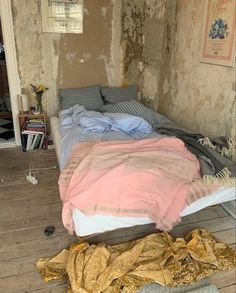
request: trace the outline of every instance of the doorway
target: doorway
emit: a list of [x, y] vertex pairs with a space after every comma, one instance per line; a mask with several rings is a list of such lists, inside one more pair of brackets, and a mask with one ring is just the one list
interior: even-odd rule
[[15, 139], [13, 121], [12, 113], [11, 108], [11, 103], [9, 91], [8, 77], [7, 72], [7, 68], [5, 54], [5, 49], [3, 37], [2, 32], [1, 19], [1, 15], [0, 18], [0, 148], [3, 147], [15, 146]]
[[[8, 114], [11, 113], [9, 119], [12, 119], [13, 129], [11, 129], [14, 133], [14, 138], [12, 142], [10, 141], [4, 143], [0, 141], [0, 147], [20, 146], [20, 133], [18, 116], [19, 110], [17, 97], [21, 92], [20, 80], [19, 76], [17, 63], [15, 43], [13, 25], [12, 13], [11, 4], [11, 0], [0, 0], [0, 20], [2, 32], [2, 41], [4, 45], [4, 56], [5, 60], [3, 60], [4, 65], [7, 70], [9, 94], [4, 98]], [[7, 127], [12, 128], [9, 123]], [[10, 136], [10, 133], [6, 134]]]

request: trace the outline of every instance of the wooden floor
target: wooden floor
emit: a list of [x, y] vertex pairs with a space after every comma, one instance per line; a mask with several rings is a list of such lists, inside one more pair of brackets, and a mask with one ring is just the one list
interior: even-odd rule
[[[3, 180], [0, 184], [0, 292], [9, 293], [21, 292], [54, 293], [64, 292], [66, 285], [58, 282], [45, 283], [36, 270], [35, 263], [40, 257], [52, 256], [56, 254], [76, 240], [76, 238], [68, 235], [64, 229], [61, 222], [61, 210], [62, 206], [60, 201], [57, 184], [59, 172], [56, 162], [54, 150], [49, 150], [45, 151], [39, 150], [23, 153], [18, 149], [0, 149], [0, 181]], [[236, 248], [236, 220], [231, 217], [222, 207], [206, 209], [190, 216], [184, 217], [182, 224], [174, 229], [173, 235], [180, 236], [197, 227], [202, 227], [207, 228], [223, 241], [228, 243]], [[222, 293], [236, 293], [236, 283], [235, 270], [227, 272], [219, 272], [209, 279], [212, 284], [216, 284]], [[37, 176], [39, 183], [34, 186], [23, 178], [26, 171], [32, 161], [35, 168], [45, 168], [38, 171]], [[54, 225], [56, 228], [55, 233], [49, 237], [44, 236], [44, 228], [48, 225]], [[9, 183], [19, 181], [18, 183]]]

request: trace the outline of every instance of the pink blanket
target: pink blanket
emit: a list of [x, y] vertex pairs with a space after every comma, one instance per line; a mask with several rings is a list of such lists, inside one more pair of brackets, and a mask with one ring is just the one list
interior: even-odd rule
[[87, 142], [79, 144], [73, 149], [68, 163], [62, 172], [59, 181], [59, 186], [61, 198], [63, 202], [63, 208], [62, 217], [64, 225], [71, 234], [74, 229], [72, 215], [73, 209], [77, 208], [88, 215], [101, 214], [121, 216], [126, 216], [149, 217], [154, 221], [159, 229], [164, 230], [168, 230], [180, 220], [180, 213], [184, 207], [187, 193], [188, 185], [199, 177], [199, 164], [197, 158], [187, 150], [183, 142], [176, 138], [147, 139], [131, 141]]

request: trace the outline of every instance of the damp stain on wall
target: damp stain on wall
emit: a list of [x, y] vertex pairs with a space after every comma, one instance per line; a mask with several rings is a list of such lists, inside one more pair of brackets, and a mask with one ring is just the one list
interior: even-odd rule
[[139, 65], [143, 63], [143, 59], [144, 37], [144, 24], [146, 16], [146, 8], [145, 1], [133, 1], [125, 0], [122, 2], [121, 19], [122, 34], [121, 37], [121, 45], [123, 52], [123, 83], [126, 84], [132, 81], [139, 85], [140, 81], [139, 80], [141, 73]]
[[[141, 95], [142, 102], [155, 109], [157, 108], [159, 93], [158, 94], [159, 84], [162, 79], [162, 74], [167, 71], [169, 60], [165, 55], [171, 54], [170, 40], [175, 22], [175, 14], [176, 0], [141, 0], [131, 4], [130, 1], [123, 1], [122, 12], [122, 41], [125, 46], [125, 50], [123, 67], [123, 71], [125, 83], [129, 83], [133, 82], [137, 84]], [[163, 59], [164, 58], [165, 64], [163, 64]]]

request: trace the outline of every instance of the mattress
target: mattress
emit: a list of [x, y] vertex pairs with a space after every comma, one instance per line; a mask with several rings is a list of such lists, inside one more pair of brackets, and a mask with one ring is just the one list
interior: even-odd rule
[[[149, 224], [154, 222], [151, 219], [143, 217], [121, 217], [105, 215], [101, 215], [87, 216], [78, 209], [74, 209], [73, 214], [73, 219], [75, 227], [75, 231], [76, 235], [81, 237], [104, 232], [121, 228], [125, 228], [140, 225]], [[226, 188], [228, 187], [221, 187], [216, 191], [192, 203], [184, 209], [181, 213], [181, 217], [187, 216], [207, 207], [236, 199], [235, 191], [234, 187]]]
[[60, 153], [61, 155], [61, 137], [59, 125], [59, 118], [55, 116], [51, 116], [53, 117], [50, 117], [50, 127], [51, 133], [55, 148], [55, 153], [56, 151], [57, 160], [61, 171]]
[[[151, 219], [143, 217], [119, 217], [115, 216], [103, 215], [87, 216], [78, 209], [74, 209], [73, 214], [73, 218], [75, 226], [75, 231], [78, 236], [85, 236], [90, 235], [121, 228], [126, 228], [139, 225], [143, 225], [153, 223]], [[192, 203], [188, 206], [182, 211], [181, 216], [182, 217], [189, 215], [207, 207], [217, 204], [219, 204], [230, 201], [236, 199], [235, 187], [228, 188], [226, 187], [221, 187], [216, 191]], [[59, 118], [54, 116], [50, 118], [50, 122], [52, 137], [54, 142], [56, 154], [58, 162], [60, 169], [62, 168], [61, 159], [61, 137], [59, 123]]]

